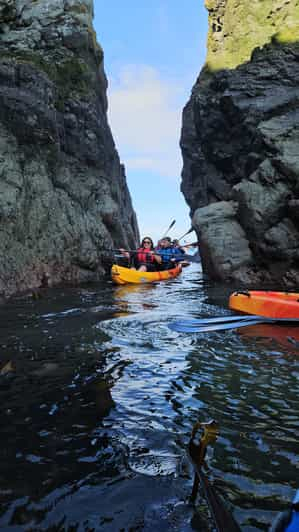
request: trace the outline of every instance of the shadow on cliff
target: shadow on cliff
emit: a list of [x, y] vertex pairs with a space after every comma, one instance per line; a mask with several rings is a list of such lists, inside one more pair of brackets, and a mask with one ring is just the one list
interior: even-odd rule
[[271, 43], [253, 51], [250, 61], [235, 68], [213, 71], [205, 66], [193, 89], [191, 98], [184, 110], [181, 142], [184, 164], [182, 175], [182, 191], [191, 209], [193, 225], [200, 239], [203, 268], [211, 277], [225, 281], [234, 280], [254, 284], [264, 282], [274, 282], [289, 286], [299, 286], [299, 192], [298, 129], [299, 107], [299, 42], [280, 43], [273, 39]]

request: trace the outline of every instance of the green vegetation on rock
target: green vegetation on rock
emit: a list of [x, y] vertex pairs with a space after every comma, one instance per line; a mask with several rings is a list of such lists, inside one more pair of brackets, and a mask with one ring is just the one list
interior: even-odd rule
[[63, 106], [65, 100], [69, 97], [71, 93], [76, 93], [82, 96], [88, 94], [91, 88], [91, 77], [89, 71], [88, 65], [81, 60], [74, 57], [73, 59], [68, 59], [56, 65], [55, 73], [52, 79], [55, 82], [58, 89], [57, 108]]
[[77, 94], [81, 96], [87, 95], [92, 88], [92, 74], [88, 64], [81, 59], [74, 56], [69, 56], [58, 62], [42, 56], [41, 54], [27, 51], [19, 52], [15, 53], [7, 53], [1, 56], [2, 59], [10, 59], [17, 63], [26, 63], [32, 65], [45, 73], [54, 84], [57, 90], [56, 105], [57, 109], [63, 110], [65, 100], [71, 96]]
[[209, 12], [208, 50], [206, 63], [209, 70], [212, 71], [229, 68], [233, 68], [249, 60], [254, 49], [274, 40], [281, 43], [295, 42], [299, 40], [299, 0], [253, 0], [249, 2], [245, 0], [206, 0], [205, 5]]

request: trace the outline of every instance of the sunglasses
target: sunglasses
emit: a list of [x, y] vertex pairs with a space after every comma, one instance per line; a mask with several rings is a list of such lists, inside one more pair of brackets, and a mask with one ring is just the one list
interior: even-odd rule
[[147, 244], [151, 244], [151, 241], [147, 240], [144, 240], [143, 243], [144, 244], [149, 243]]

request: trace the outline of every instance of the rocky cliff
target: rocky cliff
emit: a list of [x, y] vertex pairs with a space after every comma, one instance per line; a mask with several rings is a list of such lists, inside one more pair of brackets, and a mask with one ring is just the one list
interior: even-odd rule
[[181, 142], [184, 164], [182, 175], [182, 190], [191, 209], [192, 222], [201, 243], [201, 251], [204, 270], [215, 279], [243, 282], [255, 286], [265, 283], [298, 288], [299, 284], [299, 40], [299, 0], [269, 0], [248, 2], [237, 0], [205, 0], [209, 13], [209, 30], [207, 62], [194, 87], [190, 100], [184, 109]]
[[120, 163], [107, 120], [106, 78], [103, 67], [103, 52], [96, 39], [92, 24], [93, 0], [0, 0], [0, 267], [0, 295], [6, 296], [47, 283], [51, 285], [66, 281], [77, 282], [97, 279], [103, 272], [103, 248], [111, 248], [120, 245], [134, 247], [138, 238], [138, 230], [123, 167]]

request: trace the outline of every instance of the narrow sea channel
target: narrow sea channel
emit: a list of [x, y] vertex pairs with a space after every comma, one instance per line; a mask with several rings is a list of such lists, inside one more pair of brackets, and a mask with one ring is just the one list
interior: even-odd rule
[[193, 477], [186, 456], [186, 445], [195, 422], [216, 419], [220, 425], [220, 437], [207, 454], [208, 476], [229, 505], [242, 531], [266, 530], [278, 511], [285, 508], [299, 485], [298, 439], [299, 435], [298, 401], [299, 391], [299, 342], [278, 326], [258, 326], [236, 330], [195, 334], [178, 334], [166, 326], [173, 319], [227, 314], [228, 294], [236, 288], [211, 283], [204, 279], [198, 264], [193, 264], [177, 279], [152, 285], [114, 287], [108, 279], [97, 285], [54, 289], [44, 292], [40, 298], [17, 298], [0, 308], [0, 368], [9, 363], [9, 370], [0, 375], [1, 424], [0, 487], [0, 531], [11, 531], [176, 531], [208, 530], [200, 497], [195, 508], [188, 503]]

